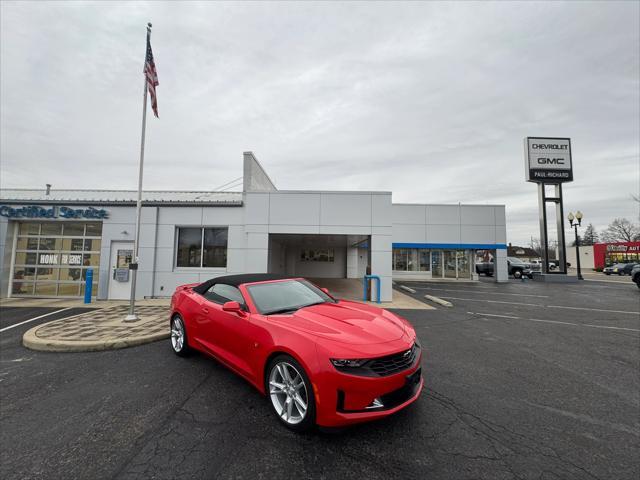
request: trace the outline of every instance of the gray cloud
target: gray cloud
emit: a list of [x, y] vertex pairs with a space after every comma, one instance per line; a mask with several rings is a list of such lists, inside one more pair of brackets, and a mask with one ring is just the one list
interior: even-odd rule
[[471, 203], [504, 203], [507, 207], [509, 240], [521, 244], [537, 233], [537, 200], [535, 186], [524, 182], [523, 138], [529, 134], [572, 137], [576, 181], [565, 188], [566, 209], [582, 209], [586, 219], [602, 229], [615, 215], [638, 219], [638, 206], [629, 195], [640, 191], [640, 45], [639, 6], [638, 2], [447, 3], [65, 3], [3, 2], [1, 7], [0, 136], [3, 187], [38, 187], [48, 182], [59, 188], [135, 188], [139, 145], [145, 22], [154, 22], [152, 42], [159, 74], [159, 119], [148, 119], [145, 189], [209, 189], [241, 175], [241, 152], [253, 149], [281, 189], [377, 189], [394, 191], [394, 202]]

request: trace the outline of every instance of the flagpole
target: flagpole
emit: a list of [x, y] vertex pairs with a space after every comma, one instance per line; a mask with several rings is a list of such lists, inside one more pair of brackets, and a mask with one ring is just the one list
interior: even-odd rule
[[[134, 246], [133, 261], [129, 266], [131, 273], [131, 285], [130, 302], [128, 314], [123, 321], [127, 322], [133, 322], [140, 319], [135, 312], [135, 307], [136, 285], [138, 266], [139, 241], [141, 218], [143, 171], [145, 140], [147, 103], [148, 89], [147, 78], [144, 74], [143, 114], [142, 119], [141, 146], [140, 151], [137, 198], [136, 211], [136, 223], [134, 241]], [[147, 23], [147, 37], [146, 48], [149, 47], [152, 23]], [[145, 55], [145, 65], [146, 63], [146, 53]]]

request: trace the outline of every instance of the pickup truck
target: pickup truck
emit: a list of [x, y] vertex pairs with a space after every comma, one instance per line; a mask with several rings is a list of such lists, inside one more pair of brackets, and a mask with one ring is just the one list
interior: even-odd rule
[[[512, 275], [515, 279], [520, 279], [524, 274], [530, 278], [532, 277], [532, 272], [531, 265], [528, 264], [515, 257], [507, 257], [508, 275]], [[476, 263], [476, 273], [488, 276], [493, 276], [494, 272], [494, 261], [492, 260], [489, 262]]]

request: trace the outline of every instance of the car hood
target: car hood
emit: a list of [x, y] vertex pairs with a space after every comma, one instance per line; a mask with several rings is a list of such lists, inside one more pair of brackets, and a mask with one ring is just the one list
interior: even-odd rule
[[291, 315], [275, 316], [271, 318], [281, 324], [285, 324], [290, 328], [306, 332], [316, 336], [342, 343], [354, 345], [376, 344], [390, 342], [397, 340], [405, 334], [405, 327], [402, 321], [382, 309], [352, 302], [341, 301], [337, 303], [327, 303], [303, 308]]

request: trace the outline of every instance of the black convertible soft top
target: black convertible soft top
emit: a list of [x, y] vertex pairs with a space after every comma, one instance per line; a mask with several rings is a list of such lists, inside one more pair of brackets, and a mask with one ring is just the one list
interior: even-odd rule
[[236, 287], [242, 284], [265, 281], [276, 280], [280, 280], [292, 278], [300, 278], [280, 274], [262, 273], [256, 273], [252, 274], [242, 274], [222, 276], [208, 280], [193, 288], [194, 291], [198, 293], [203, 294], [212, 286], [219, 283], [234, 286]]

